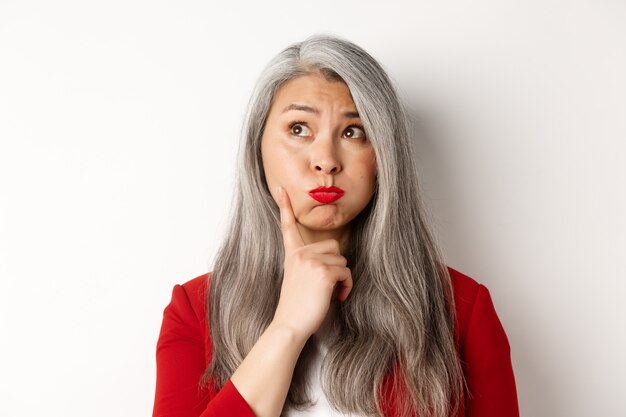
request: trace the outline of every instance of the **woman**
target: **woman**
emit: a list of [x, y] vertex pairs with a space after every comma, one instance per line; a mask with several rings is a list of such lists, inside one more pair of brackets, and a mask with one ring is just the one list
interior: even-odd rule
[[265, 67], [250, 100], [242, 137], [235, 203], [228, 234], [221, 246], [211, 272], [174, 287], [170, 304], [166, 307], [157, 346], [157, 380], [153, 416], [234, 416], [265, 417], [314, 415], [387, 416], [519, 416], [508, 338], [497, 316], [488, 289], [471, 278], [445, 265], [427, 223], [411, 153], [409, 118], [384, 70], [367, 52], [351, 42], [330, 35], [315, 35], [282, 51]]

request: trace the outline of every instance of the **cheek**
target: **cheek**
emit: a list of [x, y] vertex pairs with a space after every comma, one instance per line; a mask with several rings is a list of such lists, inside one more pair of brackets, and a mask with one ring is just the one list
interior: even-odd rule
[[363, 162], [363, 168], [360, 176], [360, 180], [363, 185], [362, 190], [365, 197], [370, 198], [376, 187], [377, 175], [377, 170], [375, 160], [372, 156], [371, 158], [366, 158]]
[[361, 181], [363, 181], [367, 184], [374, 184], [376, 179], [376, 172], [377, 170], [374, 156], [367, 156], [362, 159], [360, 163], [361, 168], [360, 177]]
[[271, 181], [275, 181], [280, 184], [287, 185], [291, 183], [296, 182], [300, 175], [299, 168], [301, 164], [298, 158], [283, 147], [275, 145], [263, 148], [263, 158], [264, 168], [268, 182]]
[[279, 148], [271, 137], [263, 137], [261, 144], [261, 151], [263, 166], [266, 172], [266, 175], [271, 176], [272, 173], [275, 172], [277, 166], [277, 162], [281, 157]]

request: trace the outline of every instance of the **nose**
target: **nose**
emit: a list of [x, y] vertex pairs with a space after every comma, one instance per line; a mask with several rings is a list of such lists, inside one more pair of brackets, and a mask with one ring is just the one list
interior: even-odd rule
[[311, 155], [311, 166], [314, 171], [323, 173], [324, 174], [336, 174], [342, 170], [341, 165], [335, 149], [334, 141], [330, 138], [322, 138], [319, 137], [314, 141], [318, 142], [316, 145], [312, 146]]

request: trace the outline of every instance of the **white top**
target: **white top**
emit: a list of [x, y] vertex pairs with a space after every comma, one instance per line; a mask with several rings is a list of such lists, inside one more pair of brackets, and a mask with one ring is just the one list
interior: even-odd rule
[[308, 409], [300, 411], [300, 410], [291, 409], [286, 413], [286, 417], [361, 417], [355, 414], [345, 414], [335, 410], [330, 405], [321, 387], [321, 377], [320, 373], [322, 361], [328, 350], [327, 338], [331, 329], [331, 325], [336, 313], [335, 304], [331, 302], [331, 307], [327, 316], [324, 322], [318, 330], [312, 337], [313, 342], [317, 348], [314, 355], [311, 365], [312, 372], [308, 374], [307, 378], [312, 389], [312, 400], [315, 404]]

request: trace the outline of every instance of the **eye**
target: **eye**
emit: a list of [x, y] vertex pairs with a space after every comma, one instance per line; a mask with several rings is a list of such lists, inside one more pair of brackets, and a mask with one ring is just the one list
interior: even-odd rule
[[306, 126], [306, 122], [302, 121], [295, 121], [289, 124], [289, 129], [290, 133], [294, 134], [297, 136], [301, 136], [300, 134], [303, 130], [303, 126], [305, 130], [309, 128]]
[[[345, 131], [348, 138], [365, 139], [365, 134], [363, 126], [359, 124], [355, 124], [348, 126]], [[300, 133], [309, 129], [305, 121], [293, 121], [288, 125], [290, 133], [296, 136], [307, 136]], [[360, 134], [358, 133], [360, 130]]]
[[355, 133], [349, 133], [349, 137], [352, 138], [358, 138], [363, 139], [365, 138], [365, 134], [364, 129], [362, 125], [354, 124], [346, 128], [346, 132], [352, 132], [356, 131], [353, 129], [357, 128], [356, 129], [361, 131], [361, 135], [359, 136], [355, 136]]

